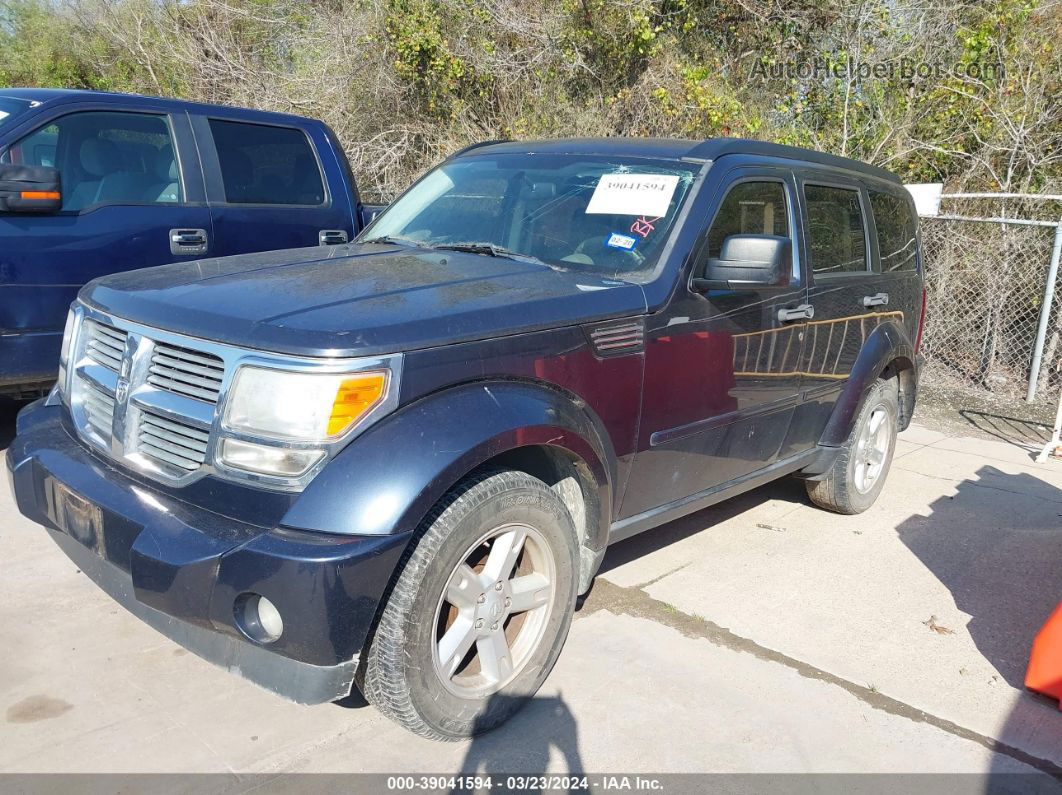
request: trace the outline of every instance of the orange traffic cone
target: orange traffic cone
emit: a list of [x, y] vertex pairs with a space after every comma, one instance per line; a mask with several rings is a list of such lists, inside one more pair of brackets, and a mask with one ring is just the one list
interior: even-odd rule
[[1025, 680], [1026, 687], [1037, 692], [1060, 700], [1060, 709], [1062, 709], [1062, 602], [1056, 609], [1043, 626], [1035, 638]]

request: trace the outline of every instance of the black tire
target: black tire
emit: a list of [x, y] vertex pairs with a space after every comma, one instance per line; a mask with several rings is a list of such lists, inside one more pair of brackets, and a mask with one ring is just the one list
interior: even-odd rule
[[[543, 481], [518, 471], [498, 471], [475, 474], [458, 485], [432, 510], [400, 562], [397, 578], [379, 619], [367, 654], [362, 688], [366, 699], [391, 719], [418, 735], [437, 740], [459, 740], [490, 730], [508, 719], [538, 690], [558, 658], [569, 629], [577, 596], [577, 541], [572, 519], [561, 499]], [[555, 594], [538, 642], [512, 680], [496, 692], [479, 697], [461, 697], [445, 687], [433, 661], [437, 632], [437, 608], [450, 577], [484, 533], [512, 522], [530, 526], [546, 541], [555, 563]]]
[[[868, 393], [865, 399], [851, 431], [833, 465], [824, 478], [816, 481], [806, 481], [808, 495], [817, 506], [839, 513], [853, 515], [863, 512], [873, 505], [884, 486], [894, 453], [898, 427], [898, 384], [896, 379], [878, 379]], [[887, 448], [880, 471], [868, 489], [860, 490], [857, 469], [860, 463], [859, 441], [875, 413], [880, 410], [886, 411], [887, 417], [885, 429], [888, 435]]]

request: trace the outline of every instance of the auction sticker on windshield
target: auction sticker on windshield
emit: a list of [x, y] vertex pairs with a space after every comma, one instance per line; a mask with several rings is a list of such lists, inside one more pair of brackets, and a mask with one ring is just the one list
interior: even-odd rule
[[601, 176], [585, 212], [589, 214], [603, 214], [662, 217], [666, 215], [671, 199], [679, 180], [679, 176], [675, 175], [616, 173]]
[[612, 232], [606, 240], [606, 246], [623, 250], [633, 250], [637, 242], [636, 238], [631, 236], [622, 234], [618, 232]]

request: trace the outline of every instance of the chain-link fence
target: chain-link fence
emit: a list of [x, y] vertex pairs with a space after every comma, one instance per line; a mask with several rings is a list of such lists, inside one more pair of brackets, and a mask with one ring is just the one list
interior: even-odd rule
[[[950, 200], [946, 216], [921, 218], [927, 294], [927, 314], [922, 349], [926, 356], [925, 383], [965, 391], [997, 402], [1023, 402], [1028, 388], [1056, 233], [1055, 222], [1026, 225], [1017, 220], [1030, 218], [1015, 201], [999, 217], [1016, 219], [1010, 223], [983, 221], [987, 208], [996, 216], [998, 207], [986, 208], [983, 202], [958, 202]], [[1056, 294], [1048, 321], [1037, 385], [1037, 405], [1053, 407], [1062, 384], [1062, 302]]]

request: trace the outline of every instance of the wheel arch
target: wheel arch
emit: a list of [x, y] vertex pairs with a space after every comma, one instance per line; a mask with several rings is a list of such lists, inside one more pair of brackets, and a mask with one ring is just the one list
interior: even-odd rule
[[344, 449], [307, 487], [284, 517], [281, 525], [298, 529], [353, 535], [387, 535], [413, 532], [441, 498], [465, 477], [483, 468], [512, 468], [539, 477], [549, 484], [567, 505], [580, 535], [580, 579], [588, 583], [606, 546], [611, 519], [616, 457], [609, 438], [585, 404], [567, 394], [540, 384], [514, 381], [487, 381], [464, 384], [425, 397], [378, 423]]
[[583, 593], [588, 590], [607, 546], [611, 507], [602, 502], [602, 490], [587, 462], [566, 448], [545, 444], [516, 447], [499, 454], [481, 464], [477, 469], [506, 469], [524, 472], [545, 482], [560, 498], [567, 508], [575, 527], [580, 554], [578, 565], [579, 579], [578, 592]]
[[900, 429], [906, 428], [913, 410], [916, 384], [915, 355], [912, 344], [904, 327], [896, 321], [885, 321], [868, 336], [821, 436], [819, 442], [820, 447], [837, 447], [843, 444], [849, 433], [869, 390], [878, 379], [899, 376], [901, 407]]
[[885, 366], [879, 375], [881, 379], [896, 379], [898, 390], [899, 414], [899, 431], [905, 430], [910, 424], [915, 406], [917, 390], [917, 371], [914, 359], [910, 356], [897, 353]]

